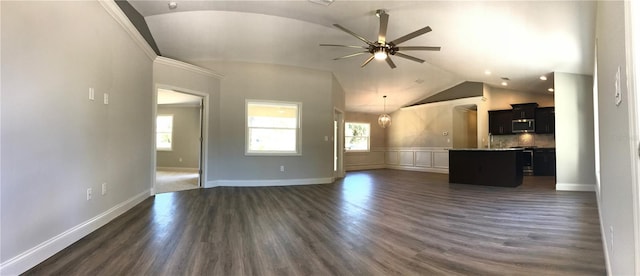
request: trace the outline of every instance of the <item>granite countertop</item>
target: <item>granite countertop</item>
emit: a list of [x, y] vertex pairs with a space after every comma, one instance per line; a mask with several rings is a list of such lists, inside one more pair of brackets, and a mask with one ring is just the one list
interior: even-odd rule
[[449, 149], [449, 151], [521, 151], [524, 149], [522, 148], [451, 148], [453, 149]]

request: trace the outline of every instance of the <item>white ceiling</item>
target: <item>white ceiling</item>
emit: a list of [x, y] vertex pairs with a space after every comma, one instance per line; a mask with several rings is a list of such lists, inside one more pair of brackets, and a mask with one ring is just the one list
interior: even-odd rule
[[196, 106], [200, 105], [202, 97], [184, 93], [179, 92], [172, 90], [162, 89], [158, 89], [157, 100], [157, 105], [169, 105], [173, 104], [184, 105], [192, 105]]
[[[552, 71], [592, 75], [595, 23], [595, 1], [359, 1], [337, 0], [328, 7], [301, 0], [221, 1], [177, 1], [179, 7], [173, 11], [168, 8], [168, 1], [129, 1], [145, 18], [163, 56], [193, 63], [238, 61], [288, 65], [333, 72], [347, 94], [347, 110], [374, 113], [382, 112], [382, 95], [388, 95], [387, 112], [405, 106], [464, 81], [480, 81], [500, 88], [501, 77], [510, 78], [508, 88], [521, 91], [545, 93], [550, 84], [543, 82], [537, 78]], [[440, 52], [420, 51], [407, 53], [427, 61], [421, 64], [395, 56], [396, 69], [392, 69], [383, 61], [374, 61], [362, 69], [359, 65], [366, 59], [366, 55], [336, 61], [332, 59], [360, 50], [335, 47], [319, 47], [320, 43], [362, 45], [362, 42], [332, 26], [337, 23], [373, 41], [377, 39], [378, 19], [375, 15], [376, 9], [385, 9], [390, 16], [387, 38], [392, 40], [428, 25], [434, 31], [405, 42], [401, 46], [442, 46]], [[212, 68], [224, 74], [223, 68]], [[492, 74], [486, 75], [485, 70], [490, 70]]]

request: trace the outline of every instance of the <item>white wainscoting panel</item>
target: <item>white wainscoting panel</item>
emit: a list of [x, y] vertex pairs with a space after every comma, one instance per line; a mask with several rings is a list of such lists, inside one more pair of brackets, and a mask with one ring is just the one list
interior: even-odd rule
[[445, 148], [411, 147], [403, 147], [401, 148], [388, 148], [386, 152], [385, 163], [386, 161], [386, 168], [404, 170], [420, 171], [442, 173], [448, 174], [449, 167], [448, 154], [448, 150]]
[[433, 152], [431, 151], [416, 151], [415, 154], [415, 166], [420, 167], [432, 167], [433, 162], [432, 161]]
[[385, 168], [385, 153], [384, 149], [375, 149], [375, 148], [368, 152], [345, 152], [344, 156], [345, 171], [361, 170], [374, 169], [380, 169]]
[[414, 151], [399, 151], [400, 159], [399, 165], [404, 166], [414, 166]]
[[385, 161], [387, 165], [395, 165], [399, 164], [399, 156], [398, 158], [399, 152], [397, 151], [387, 151], [385, 157]]

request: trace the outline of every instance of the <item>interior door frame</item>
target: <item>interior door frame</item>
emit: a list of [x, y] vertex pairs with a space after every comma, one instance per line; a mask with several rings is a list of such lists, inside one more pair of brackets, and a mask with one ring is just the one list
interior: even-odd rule
[[152, 95], [152, 116], [153, 120], [152, 124], [152, 142], [151, 140], [152, 154], [151, 171], [152, 179], [150, 191], [150, 195], [155, 195], [156, 177], [157, 156], [156, 147], [156, 128], [155, 119], [157, 116], [157, 98], [158, 90], [161, 89], [172, 90], [176, 92], [202, 97], [201, 116], [201, 123], [200, 160], [200, 179], [199, 188], [205, 187], [206, 185], [208, 166], [207, 158], [208, 154], [208, 142], [209, 110], [209, 99], [210, 95], [207, 93], [180, 87], [158, 83], [155, 83]]
[[[337, 137], [334, 137], [334, 141], [338, 141], [336, 145], [333, 146], [337, 148], [336, 150], [338, 163], [337, 170], [334, 171], [334, 179], [341, 178], [345, 177], [344, 156], [344, 136], [345, 112], [338, 108], [334, 107], [333, 120], [334, 122], [338, 122], [337, 127], [338, 125]], [[334, 158], [335, 161], [335, 155]]]
[[637, 92], [640, 85], [640, 33], [640, 19], [637, 18], [640, 16], [640, 4], [635, 1], [625, 1], [624, 5], [625, 19], [625, 28], [626, 70], [628, 102], [630, 139], [629, 143], [631, 158], [633, 202], [634, 228], [635, 273], [640, 275], [640, 94]]

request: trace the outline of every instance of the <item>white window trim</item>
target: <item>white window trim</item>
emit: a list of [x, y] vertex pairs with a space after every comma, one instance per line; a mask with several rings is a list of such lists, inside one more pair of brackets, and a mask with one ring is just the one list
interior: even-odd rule
[[[171, 146], [168, 148], [159, 148], [156, 141], [156, 151], [172, 151], [173, 149], [173, 144], [174, 140], [173, 138], [174, 118], [175, 118], [174, 114], [157, 114], [156, 116], [156, 125], [157, 124], [157, 118], [161, 116], [171, 116], [172, 123], [171, 140]], [[158, 131], [157, 126], [157, 125], [156, 126], [155, 138], [157, 142]]]
[[[371, 132], [372, 128], [371, 127], [371, 123], [367, 122], [349, 121], [345, 121], [344, 130], [344, 136], [345, 152], [351, 152], [355, 153], [360, 152], [370, 152], [371, 150]], [[352, 136], [347, 136], [347, 127], [346, 125], [350, 123], [353, 124], [368, 124], [369, 126], [369, 136], [367, 136], [367, 149], [365, 150], [354, 150], [346, 149], [347, 139], [347, 137], [354, 137]]]
[[[302, 146], [301, 148], [302, 140], [301, 136], [302, 128], [301, 116], [302, 114], [302, 102], [284, 101], [265, 100], [251, 99], [245, 99], [245, 115], [244, 119], [245, 123], [245, 156], [302, 156]], [[249, 151], [249, 146], [250, 142], [249, 139], [248, 108], [249, 103], [281, 104], [293, 105], [297, 105], [298, 113], [296, 133], [296, 152], [270, 151]]]

